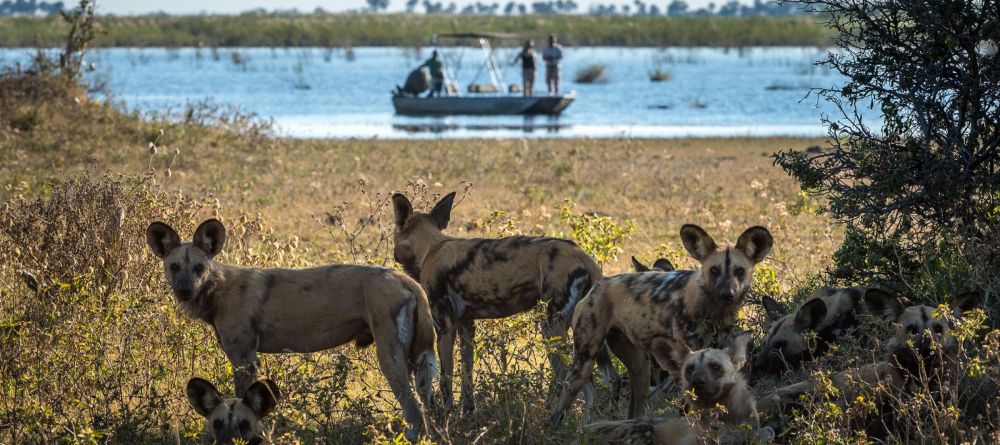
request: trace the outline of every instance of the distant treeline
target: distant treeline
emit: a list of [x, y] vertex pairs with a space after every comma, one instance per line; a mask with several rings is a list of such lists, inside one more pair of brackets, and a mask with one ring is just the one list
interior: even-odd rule
[[[408, 0], [405, 3], [407, 13], [446, 14], [503, 14], [507, 15], [522, 14], [532, 14], [541, 15], [587, 13], [591, 15], [684, 16], [700, 16], [717, 15], [723, 17], [749, 16], [762, 15], [766, 16], [797, 15], [806, 13], [804, 6], [788, 3], [779, 4], [771, 1], [754, 0], [752, 4], [746, 4], [736, 0], [729, 0], [717, 8], [714, 2], [705, 7], [696, 9], [690, 8], [686, 0], [673, 0], [659, 4], [654, 1], [633, 0], [623, 3], [592, 4], [587, 11], [582, 11], [577, 2], [573, 0], [539, 1], [521, 2], [510, 0], [503, 2], [485, 2], [479, 1], [460, 6], [454, 1]], [[389, 0], [367, 0], [368, 8], [364, 11], [375, 12], [387, 10], [390, 4]], [[315, 12], [322, 13], [322, 8], [318, 8]], [[259, 10], [251, 12], [263, 12]]]
[[[94, 43], [104, 47], [184, 47], [195, 46], [218, 47], [261, 47], [316, 46], [320, 47], [387, 46], [421, 47], [431, 44], [430, 36], [451, 32], [484, 31], [515, 33], [538, 38], [551, 33], [558, 34], [563, 43], [573, 46], [720, 46], [729, 47], [790, 45], [797, 46], [822, 46], [830, 43], [832, 35], [812, 16], [778, 17], [658, 17], [644, 16], [526, 15], [500, 16], [485, 15], [363, 14], [243, 14], [245, 15], [102, 17], [98, 20], [102, 33]], [[58, 17], [0, 17], [0, 47], [51, 47], [63, 45], [68, 26]]]
[[32, 16], [57, 14], [65, 9], [64, 2], [60, 1], [51, 3], [43, 1], [39, 2], [36, 0], [6, 0], [0, 3], [0, 16], [12, 16], [23, 15]]

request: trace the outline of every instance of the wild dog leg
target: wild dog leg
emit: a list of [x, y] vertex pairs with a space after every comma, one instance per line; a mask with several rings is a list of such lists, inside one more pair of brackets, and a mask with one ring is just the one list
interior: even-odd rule
[[440, 357], [441, 374], [440, 377], [440, 385], [442, 400], [442, 404], [445, 409], [450, 409], [453, 404], [453, 389], [454, 367], [454, 352], [456, 336], [456, 328], [454, 324], [449, 321], [444, 321], [440, 330], [437, 341], [437, 346]]
[[[559, 344], [565, 344], [569, 323], [567, 317], [559, 313], [550, 305], [546, 318], [542, 325], [542, 336], [548, 343], [552, 343], [554, 339], [559, 339]], [[548, 355], [549, 362], [552, 368], [554, 382], [561, 382], [565, 377], [566, 367], [563, 362], [560, 353], [556, 350], [551, 350]]]
[[475, 403], [473, 393], [474, 384], [473, 380], [475, 337], [475, 325], [474, 321], [470, 319], [459, 324], [460, 345], [462, 364], [462, 376], [461, 399], [463, 412], [470, 413], [475, 410]]
[[650, 377], [650, 362], [647, 354], [631, 343], [620, 331], [613, 329], [609, 334], [607, 340], [611, 349], [629, 370], [630, 399], [629, 418], [635, 419], [642, 416]]
[[558, 425], [562, 420], [565, 411], [584, 387], [589, 382], [596, 363], [596, 356], [602, 345], [603, 335], [595, 336], [590, 332], [574, 330], [574, 354], [573, 363], [567, 376], [567, 382], [554, 408], [551, 418], [552, 423]]
[[[408, 440], [415, 443], [425, 423], [422, 409], [416, 398], [411, 384], [412, 380], [407, 362], [407, 348], [400, 341], [393, 326], [373, 326], [372, 330], [376, 340], [376, 351], [380, 369], [385, 376], [394, 395], [402, 409], [404, 418], [409, 425], [405, 435]], [[373, 319], [393, 319], [382, 317], [373, 317]]]
[[[259, 365], [257, 354], [257, 338], [249, 334], [250, 328], [242, 331], [246, 335], [237, 335], [230, 337], [224, 337], [220, 335], [220, 342], [224, 352], [234, 369], [234, 381], [237, 397], [242, 397], [249, 388], [256, 380], [257, 369]], [[242, 332], [238, 329], [226, 330], [217, 328], [218, 332], [226, 331], [231, 332]]]

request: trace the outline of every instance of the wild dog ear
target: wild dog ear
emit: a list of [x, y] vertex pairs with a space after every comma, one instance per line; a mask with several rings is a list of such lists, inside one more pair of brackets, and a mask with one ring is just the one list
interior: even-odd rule
[[213, 384], [201, 378], [196, 377], [189, 380], [186, 390], [187, 397], [190, 404], [200, 415], [207, 418], [216, 407], [223, 402], [222, 396]]
[[746, 363], [747, 359], [748, 346], [751, 339], [751, 335], [750, 332], [744, 331], [734, 337], [724, 351], [730, 358], [736, 370], [742, 369]]
[[193, 244], [205, 252], [210, 258], [215, 256], [221, 252], [226, 240], [226, 230], [222, 222], [213, 218], [205, 221], [197, 228], [193, 237]]
[[905, 309], [901, 301], [883, 290], [873, 288], [866, 290], [864, 298], [865, 304], [869, 311], [888, 321], [896, 321], [901, 315]]
[[808, 301], [799, 308], [796, 312], [794, 323], [797, 330], [801, 331], [814, 330], [825, 317], [828, 309], [824, 301], [818, 298], [815, 298]]
[[961, 317], [964, 312], [980, 307], [982, 303], [982, 299], [981, 294], [977, 291], [970, 291], [959, 295], [953, 298], [950, 304], [951, 309], [956, 317]]
[[768, 317], [771, 321], [775, 321], [785, 316], [788, 312], [775, 300], [769, 296], [765, 295], [761, 295], [761, 303]]
[[168, 225], [158, 221], [153, 223], [147, 228], [146, 235], [147, 244], [155, 255], [161, 259], [166, 257], [170, 252], [181, 244], [181, 240], [177, 232]]
[[268, 379], [256, 382], [251, 385], [244, 396], [242, 402], [252, 410], [259, 420], [273, 411], [281, 397], [280, 391], [277, 386], [273, 381]]
[[640, 262], [639, 262], [635, 256], [632, 256], [631, 259], [632, 266], [635, 272], [645, 272], [650, 271], [650, 268], [644, 265]]
[[736, 245], [736, 249], [741, 251], [754, 261], [754, 265], [764, 260], [771, 250], [773, 243], [773, 238], [769, 231], [765, 227], [759, 226], [754, 226], [743, 232], [738, 239]]
[[439, 201], [430, 212], [431, 219], [440, 230], [443, 230], [447, 227], [450, 220], [450, 215], [456, 194], [455, 192], [451, 192]]
[[713, 239], [699, 226], [692, 224], [686, 224], [681, 227], [680, 233], [683, 245], [690, 255], [696, 260], [701, 261], [717, 250], [717, 246]]
[[692, 351], [683, 341], [668, 337], [657, 337], [652, 340], [651, 347], [651, 354], [661, 368], [667, 371], [676, 377], [680, 379], [684, 363]]
[[668, 260], [664, 258], [661, 258], [656, 260], [653, 264], [652, 269], [660, 270], [667, 272], [676, 270], [672, 263]]
[[406, 196], [397, 192], [392, 197], [395, 218], [394, 219], [397, 227], [402, 227], [406, 221], [413, 212], [412, 204]]

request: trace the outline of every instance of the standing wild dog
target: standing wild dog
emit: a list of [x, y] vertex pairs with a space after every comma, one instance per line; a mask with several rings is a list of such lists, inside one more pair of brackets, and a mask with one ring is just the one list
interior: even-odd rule
[[[810, 361], [826, 352], [831, 344], [837, 342], [846, 332], [859, 324], [859, 318], [864, 306], [862, 299], [869, 290], [858, 287], [851, 288], [819, 288], [794, 313], [786, 314], [776, 301], [766, 296], [762, 297], [764, 307], [773, 321], [762, 346], [753, 363], [753, 372], [777, 373], [784, 371], [804, 361]], [[816, 339], [811, 345], [806, 336], [814, 332]], [[871, 292], [880, 292], [874, 288]]]
[[250, 386], [243, 397], [224, 399], [212, 383], [200, 378], [192, 378], [187, 385], [186, 392], [189, 403], [207, 422], [207, 429], [216, 445], [232, 445], [238, 439], [247, 444], [254, 445], [262, 443], [264, 439], [261, 420], [273, 411], [281, 396], [276, 384], [270, 380], [258, 381]]
[[650, 370], [648, 357], [654, 337], [671, 337], [699, 349], [729, 344], [736, 325], [737, 315], [750, 289], [755, 266], [767, 256], [773, 244], [773, 238], [767, 229], [758, 226], [747, 229], [739, 238], [735, 246], [719, 248], [711, 237], [700, 227], [688, 224], [681, 228], [681, 237], [685, 248], [693, 258], [701, 262], [701, 270], [686, 271], [629, 273], [602, 279], [581, 302], [573, 318], [574, 358], [568, 381], [553, 412], [552, 423], [560, 423], [564, 412], [578, 393], [587, 383], [601, 345], [605, 340], [629, 370], [629, 380], [631, 389], [630, 418], [641, 417]]
[[[832, 386], [838, 389], [840, 403], [845, 404], [853, 400], [860, 390], [882, 384], [895, 396], [900, 396], [907, 391], [909, 383], [917, 381], [921, 367], [932, 381], [926, 383], [936, 384], [942, 367], [953, 360], [957, 351], [957, 341], [951, 333], [953, 320], [961, 318], [964, 313], [980, 306], [982, 298], [978, 292], [967, 292], [956, 297], [949, 303], [952, 314], [941, 314], [933, 307], [922, 305], [904, 306], [899, 298], [877, 289], [870, 289], [865, 295], [865, 304], [871, 313], [895, 324], [895, 334], [886, 342], [887, 352], [885, 360], [830, 375]], [[762, 412], [773, 415], [783, 412], [785, 407], [796, 406], [801, 395], [816, 392], [816, 382], [808, 380], [780, 388], [762, 398], [759, 405]]]
[[[442, 198], [429, 213], [415, 213], [409, 200], [402, 194], [393, 194], [395, 216], [394, 257], [411, 276], [418, 279], [427, 292], [438, 331], [438, 351], [441, 357], [441, 389], [446, 407], [451, 405], [456, 330], [461, 338], [462, 380], [461, 400], [464, 411], [475, 410], [472, 388], [475, 324], [476, 319], [503, 318], [529, 310], [541, 300], [548, 302], [546, 318], [542, 327], [542, 335], [549, 339], [566, 335], [570, 318], [578, 302], [601, 276], [600, 267], [573, 242], [563, 239], [521, 236], [498, 239], [465, 239], [448, 236], [441, 232], [448, 226], [455, 192]], [[563, 367], [558, 352], [548, 355], [556, 376], [560, 375]], [[605, 353], [607, 374], [616, 376]]]
[[403, 274], [386, 268], [351, 265], [329, 265], [300, 270], [247, 268], [218, 262], [213, 259], [224, 248], [226, 229], [218, 220], [210, 219], [198, 226], [191, 242], [182, 242], [177, 232], [162, 222], [153, 222], [147, 230], [147, 242], [152, 252], [163, 260], [165, 274], [182, 311], [193, 317], [212, 325], [223, 350], [233, 366], [237, 396], [242, 396], [254, 381], [258, 362], [256, 353], [315, 352], [332, 348], [354, 340], [359, 347], [376, 343], [379, 364], [411, 427], [407, 432], [409, 438], [415, 439], [423, 427], [423, 412], [413, 393], [412, 381], [415, 376], [420, 397], [429, 403], [436, 366], [434, 354], [435, 333], [427, 299], [419, 284]]
[[692, 416], [685, 418], [670, 417], [662, 418], [599, 422], [587, 425], [584, 429], [590, 435], [585, 443], [606, 444], [694, 445], [704, 443], [718, 442], [722, 431], [712, 424], [714, 420], [721, 421], [723, 425], [732, 426], [747, 422], [763, 437], [768, 437], [769, 429], [765, 432], [760, 430], [755, 400], [740, 372], [746, 360], [746, 353], [749, 335], [743, 334], [735, 337], [725, 349], [704, 349], [692, 352], [685, 342], [671, 338], [659, 337], [652, 341], [652, 354], [661, 367], [678, 378], [685, 393], [695, 396], [687, 401]]

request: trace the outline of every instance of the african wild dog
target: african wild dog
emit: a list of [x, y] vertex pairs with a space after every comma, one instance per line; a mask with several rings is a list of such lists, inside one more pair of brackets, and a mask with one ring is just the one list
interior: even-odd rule
[[[564, 239], [520, 236], [497, 239], [467, 239], [451, 237], [441, 232], [448, 227], [455, 192], [442, 198], [429, 213], [415, 213], [409, 200], [402, 193], [393, 196], [395, 216], [394, 257], [411, 276], [418, 279], [427, 292], [438, 331], [438, 344], [442, 373], [440, 383], [445, 405], [450, 407], [452, 400], [453, 357], [456, 330], [461, 338], [462, 380], [461, 400], [464, 411], [473, 411], [475, 406], [472, 391], [475, 320], [506, 317], [529, 310], [541, 300], [548, 302], [546, 318], [542, 327], [542, 335], [548, 339], [566, 336], [569, 320], [577, 303], [601, 276], [600, 267], [573, 242]], [[561, 375], [563, 366], [557, 352], [548, 354], [556, 376]], [[615, 376], [609, 357], [605, 354], [606, 376]]]
[[359, 347], [376, 343], [379, 364], [410, 425], [407, 435], [414, 440], [423, 427], [423, 411], [413, 394], [412, 378], [416, 378], [417, 390], [426, 403], [430, 402], [436, 365], [434, 353], [435, 333], [428, 302], [419, 284], [400, 272], [385, 268], [351, 265], [328, 265], [300, 270], [251, 268], [221, 263], [213, 258], [222, 251], [226, 238], [225, 226], [217, 220], [209, 219], [198, 227], [191, 242], [182, 242], [177, 232], [162, 222], [153, 222], [147, 230], [147, 242], [152, 252], [163, 260], [165, 274], [182, 311], [212, 326], [224, 352], [233, 365], [237, 397], [243, 395], [254, 380], [258, 363], [257, 353], [299, 352], [304, 353], [326, 350], [354, 340]]
[[768, 255], [774, 240], [767, 229], [758, 226], [747, 229], [739, 238], [734, 247], [718, 248], [714, 240], [700, 227], [688, 224], [682, 227], [680, 233], [685, 248], [693, 258], [701, 262], [701, 270], [686, 271], [629, 273], [602, 279], [580, 303], [573, 317], [574, 358], [568, 381], [553, 412], [552, 423], [560, 423], [564, 412], [577, 394], [588, 382], [599, 348], [605, 340], [629, 370], [629, 379], [631, 390], [630, 419], [642, 415], [650, 369], [647, 353], [651, 351], [651, 341], [658, 337], [671, 337], [699, 349], [729, 344], [736, 325], [738, 312], [750, 290], [754, 268]]
[[[773, 321], [762, 346], [753, 363], [753, 372], [777, 373], [822, 355], [829, 349], [829, 345], [836, 342], [849, 330], [857, 326], [864, 307], [862, 299], [868, 290], [858, 287], [851, 288], [818, 288], [794, 313], [786, 314], [777, 302], [766, 296], [762, 297], [764, 307]], [[813, 332], [816, 336], [815, 343], [808, 342], [807, 335]]]
[[226, 445], [233, 444], [238, 440], [245, 444], [256, 445], [264, 441], [261, 420], [273, 411], [281, 397], [277, 386], [272, 380], [264, 380], [253, 383], [242, 398], [234, 398], [224, 399], [213, 384], [201, 378], [191, 378], [187, 385], [186, 392], [189, 403], [207, 422], [207, 430], [216, 445]]
[[[936, 308], [923, 305], [904, 306], [899, 298], [877, 289], [870, 289], [865, 295], [865, 304], [870, 312], [896, 324], [895, 334], [886, 341], [887, 354], [885, 360], [840, 372], [830, 376], [831, 384], [838, 389], [839, 403], [846, 404], [855, 398], [859, 390], [880, 385], [886, 387], [891, 394], [897, 397], [905, 395], [909, 385], [920, 376], [919, 371], [923, 368], [931, 381], [926, 383], [936, 384], [940, 377], [938, 372], [944, 364], [951, 362], [957, 352], [957, 341], [951, 333], [953, 319], [961, 318], [964, 313], [977, 307], [982, 303], [979, 292], [967, 292], [956, 297], [950, 302], [951, 314], [936, 314]], [[760, 400], [759, 407], [764, 414], [775, 415], [788, 411], [784, 408], [798, 406], [799, 396], [816, 392], [816, 382], [808, 380], [777, 389]]]
[[692, 352], [683, 341], [667, 337], [657, 337], [652, 342], [652, 354], [663, 369], [667, 370], [679, 379], [685, 395], [693, 395], [687, 401], [691, 415], [687, 418], [670, 417], [651, 419], [599, 422], [587, 425], [584, 429], [589, 434], [587, 443], [604, 444], [655, 444], [659, 445], [712, 443], [719, 441], [722, 432], [712, 424], [712, 420], [719, 420], [725, 425], [739, 425], [747, 422], [764, 439], [774, 433], [770, 429], [760, 430], [755, 400], [740, 372], [745, 363], [749, 334], [745, 333], [734, 337], [732, 342], [724, 349], [704, 349]]

